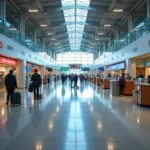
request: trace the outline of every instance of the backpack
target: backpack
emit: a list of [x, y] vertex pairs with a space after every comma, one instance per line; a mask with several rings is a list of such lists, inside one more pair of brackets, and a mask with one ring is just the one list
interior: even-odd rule
[[119, 81], [120, 83], [120, 85], [124, 85], [125, 83], [125, 81], [123, 77], [121, 77]]

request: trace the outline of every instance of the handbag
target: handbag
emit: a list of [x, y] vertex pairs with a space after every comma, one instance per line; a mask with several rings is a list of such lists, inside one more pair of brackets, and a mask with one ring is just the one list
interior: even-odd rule
[[33, 83], [30, 83], [28, 90], [29, 92], [33, 92], [34, 88], [33, 87]]

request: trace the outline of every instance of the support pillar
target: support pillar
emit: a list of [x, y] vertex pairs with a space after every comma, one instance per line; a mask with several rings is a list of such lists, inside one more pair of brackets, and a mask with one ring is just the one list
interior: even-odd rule
[[37, 42], [37, 31], [34, 27], [33, 30], [33, 42], [35, 46]]
[[41, 76], [44, 77], [45, 75], [46, 67], [44, 66], [42, 66], [40, 72]]
[[147, 17], [150, 17], [150, 0], [147, 0]]
[[43, 38], [41, 40], [41, 46], [42, 50], [45, 50], [45, 44]]
[[25, 35], [25, 19], [23, 15], [21, 15], [20, 18], [20, 32]]
[[108, 49], [107, 44], [107, 40], [105, 40], [104, 43], [104, 52], [107, 51], [107, 47]]
[[117, 29], [116, 32], [116, 42], [119, 42], [120, 36], [120, 29]]
[[0, 17], [5, 20], [6, 20], [6, 0], [0, 0]]
[[108, 75], [108, 67], [106, 66], [104, 66], [104, 77], [105, 79]]
[[132, 78], [136, 78], [136, 60], [134, 59], [127, 59], [126, 62], [126, 73], [129, 73]]
[[18, 88], [26, 88], [26, 61], [22, 60], [19, 60], [18, 63], [16, 76], [17, 80]]
[[133, 15], [131, 15], [133, 14], [129, 15], [128, 20], [128, 30], [130, 33], [133, 29]]

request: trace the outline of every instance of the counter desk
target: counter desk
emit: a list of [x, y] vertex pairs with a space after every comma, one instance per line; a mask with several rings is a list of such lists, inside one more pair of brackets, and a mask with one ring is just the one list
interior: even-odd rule
[[94, 76], [93, 83], [96, 84], [97, 80], [96, 76], [95, 78]]
[[[117, 80], [110, 80], [110, 95], [115, 96], [119, 96], [120, 88], [119, 81]], [[135, 88], [135, 84], [133, 83], [136, 82], [131, 80], [131, 82], [129, 79], [127, 82], [126, 80], [126, 85], [124, 91], [124, 95], [132, 95], [132, 93]]]
[[150, 107], [150, 84], [144, 83], [135, 83], [136, 88], [135, 89], [133, 92], [133, 103], [137, 104], [141, 106]]
[[101, 78], [96, 78], [97, 82], [97, 86], [101, 86]]

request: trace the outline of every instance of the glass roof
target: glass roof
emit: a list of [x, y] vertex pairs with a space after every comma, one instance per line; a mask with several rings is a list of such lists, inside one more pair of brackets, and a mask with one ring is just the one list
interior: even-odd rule
[[[62, 2], [62, 7], [67, 8], [65, 9], [64, 10], [64, 15], [67, 28], [69, 38], [70, 46], [72, 51], [79, 51], [80, 49], [81, 42], [83, 33], [84, 31], [84, 27], [86, 23], [86, 20], [88, 12], [88, 8], [90, 4], [90, 0], [61, 0]], [[83, 7], [84, 9], [81, 8]]]

